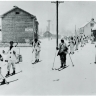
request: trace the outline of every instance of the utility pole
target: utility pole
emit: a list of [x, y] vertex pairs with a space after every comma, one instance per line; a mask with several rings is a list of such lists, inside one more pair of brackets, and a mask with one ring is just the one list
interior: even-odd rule
[[49, 36], [48, 36], [50, 40], [50, 24], [51, 20], [47, 20], [48, 24], [48, 26]]
[[64, 1], [58, 1], [54, 2], [54, 1], [50, 3], [55, 3], [56, 5], [56, 22], [57, 20], [56, 25], [56, 33], [57, 37], [56, 42], [57, 46], [56, 44], [56, 48], [58, 48], [58, 6], [60, 3], [64, 3]]

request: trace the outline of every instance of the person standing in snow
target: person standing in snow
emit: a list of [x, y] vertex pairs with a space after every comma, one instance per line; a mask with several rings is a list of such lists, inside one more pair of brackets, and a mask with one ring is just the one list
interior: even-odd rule
[[70, 54], [74, 54], [74, 40], [72, 36], [69, 43], [70, 49]]
[[76, 48], [76, 37], [75, 35], [73, 40], [74, 44], [74, 51]]
[[[41, 48], [40, 44], [41, 42], [37, 39], [35, 39], [33, 43], [33, 49], [34, 47], [33, 51], [35, 52], [35, 62], [39, 62], [40, 54]], [[33, 53], [33, 52], [32, 51], [32, 53]]]
[[0, 78], [2, 81], [1, 80], [0, 85], [2, 85], [6, 83], [8, 83], [2, 74], [2, 71], [1, 71], [3, 64], [2, 64], [4, 60], [1, 54], [0, 55]]
[[84, 45], [84, 39], [82, 35], [81, 37], [81, 47], [85, 46]]
[[76, 42], [76, 49], [74, 50], [78, 50], [79, 40], [78, 36], [77, 35]]
[[[7, 69], [8, 71], [6, 75], [6, 77], [10, 75], [10, 70], [12, 64], [13, 73], [12, 74], [13, 76], [15, 73], [15, 68], [16, 70], [15, 65], [16, 59], [17, 59], [15, 50], [13, 44], [15, 42], [11, 41], [10, 42], [10, 46], [8, 51], [6, 53], [3, 49], [3, 53], [8, 55], [7, 58], [8, 56], [7, 60], [8, 59]], [[16, 44], [15, 48], [17, 46]], [[18, 44], [18, 43], [17, 42], [17, 44]]]
[[83, 38], [84, 42], [84, 45], [86, 45], [86, 43], [85, 34]]
[[0, 65], [0, 79], [2, 79], [2, 82], [1, 80], [0, 85], [7, 84], [8, 83], [2, 74], [1, 70], [2, 68]]
[[66, 67], [66, 57], [68, 50], [68, 48], [66, 44], [63, 39], [61, 39], [61, 43], [59, 44], [59, 48], [55, 48], [58, 50], [59, 50], [57, 56], [59, 55], [60, 57], [61, 63], [61, 67], [60, 68]]

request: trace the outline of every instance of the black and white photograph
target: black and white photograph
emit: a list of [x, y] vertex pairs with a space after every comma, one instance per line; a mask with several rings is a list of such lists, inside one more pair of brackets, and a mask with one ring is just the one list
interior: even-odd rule
[[58, 95], [96, 95], [96, 1], [64, 1], [60, 0], [46, 1], [37, 1], [0, 1], [0, 96], [9, 95], [15, 96], [20, 95]]

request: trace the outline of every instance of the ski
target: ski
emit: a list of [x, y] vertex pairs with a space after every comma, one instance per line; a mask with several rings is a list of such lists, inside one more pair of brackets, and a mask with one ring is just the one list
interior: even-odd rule
[[33, 62], [32, 64], [35, 64], [41, 62], [43, 60], [41, 60], [37, 62]]
[[7, 78], [11, 76], [15, 75], [22, 72], [23, 71], [20, 71], [14, 74], [11, 74], [7, 76], [4, 76]]
[[55, 68], [55, 70], [57, 70], [61, 69], [61, 67], [59, 68]]
[[6, 84], [7, 85], [13, 82], [19, 80], [17, 79], [15, 80], [14, 80], [7, 82], [3, 84], [1, 84], [1, 83], [0, 81], [0, 86], [1, 86]]
[[63, 67], [58, 68], [53, 69], [55, 70], [61, 70], [68, 67], [70, 65], [67, 66], [62, 68]]
[[60, 71], [70, 66], [68, 64], [68, 66], [58, 69], [58, 71]]

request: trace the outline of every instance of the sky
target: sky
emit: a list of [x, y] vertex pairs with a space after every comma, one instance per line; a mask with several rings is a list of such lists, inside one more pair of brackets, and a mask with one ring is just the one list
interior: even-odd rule
[[[91, 20], [91, 18], [94, 18], [95, 22], [96, 20], [96, 1], [64, 1], [64, 3], [60, 3], [59, 6], [59, 33], [66, 34], [70, 33], [70, 32], [74, 33], [75, 31], [75, 26], [76, 24], [76, 29], [80, 28], [83, 25], [87, 22]], [[0, 15], [1, 15], [9, 10], [13, 8], [13, 6], [17, 6], [26, 11], [27, 11], [36, 16], [39, 23], [39, 31], [45, 32], [46, 30], [47, 25], [48, 27], [48, 21], [46, 20], [51, 20], [50, 25], [50, 29], [51, 33], [55, 34], [56, 32], [56, 5], [55, 3], [51, 3], [51, 1], [0, 1]]]

